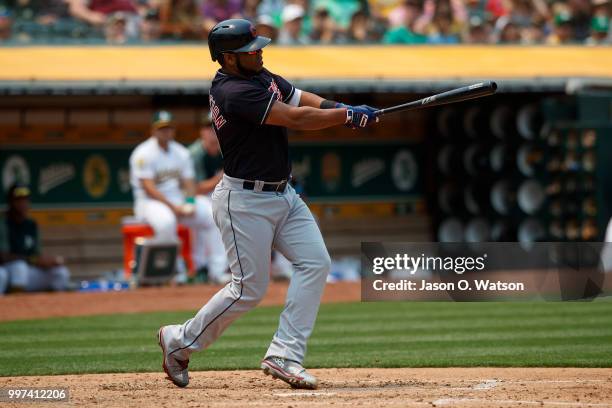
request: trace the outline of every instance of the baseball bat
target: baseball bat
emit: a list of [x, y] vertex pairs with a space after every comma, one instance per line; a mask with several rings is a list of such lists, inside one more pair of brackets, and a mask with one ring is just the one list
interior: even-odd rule
[[430, 107], [473, 99], [491, 95], [495, 93], [497, 89], [497, 85], [493, 80], [479, 83], [454, 89], [411, 102], [390, 107], [379, 110], [375, 113], [379, 116], [399, 111], [419, 109], [420, 108]]

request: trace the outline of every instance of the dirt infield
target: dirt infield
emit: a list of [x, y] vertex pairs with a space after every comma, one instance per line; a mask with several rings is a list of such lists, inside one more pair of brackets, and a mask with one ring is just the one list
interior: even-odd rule
[[[63, 387], [69, 389], [70, 402], [42, 404], [46, 406], [84, 406], [145, 408], [152, 407], [279, 407], [290, 408], [313, 407], [504, 407], [612, 407], [612, 368], [472, 368], [314, 369], [313, 373], [319, 377], [321, 385], [317, 391], [296, 391], [279, 381], [265, 376], [259, 371], [203, 371], [191, 373], [191, 383], [187, 389], [179, 389], [166, 380], [160, 369], [157, 373], [102, 374], [20, 377], [0, 377], [0, 388], [34, 387], [38, 388]], [[31, 318], [159, 311], [193, 310], [198, 308], [220, 288], [203, 285], [199, 286], [138, 289], [126, 292], [10, 295], [0, 299], [0, 321]], [[323, 302], [359, 301], [360, 283], [338, 283], [327, 286]], [[264, 303], [268, 305], [283, 305], [287, 284], [271, 284]], [[41, 403], [0, 403], [0, 407], [40, 407]]]
[[[70, 406], [127, 407], [280, 407], [288, 408], [337, 406], [392, 407], [526, 407], [532, 406], [553, 407], [612, 407], [612, 369], [552, 368], [411, 368], [407, 369], [327, 369], [311, 370], [321, 379], [321, 387], [315, 391], [295, 391], [279, 381], [265, 376], [260, 371], [235, 371], [193, 372], [189, 388], [179, 389], [163, 378], [162, 373], [86, 375], [0, 378], [0, 387], [68, 387], [70, 395]], [[20, 402], [5, 405], [15, 407], [42, 406]]]
[[[129, 291], [89, 293], [78, 292], [68, 293], [46, 293], [16, 294], [0, 297], [0, 321], [55, 317], [98, 315], [102, 314], [197, 310], [220, 289], [220, 286], [206, 285], [197, 285], [193, 286], [150, 288], [141, 288]], [[327, 285], [323, 297], [323, 303], [338, 302], [360, 301], [360, 282], [341, 282]], [[283, 305], [287, 289], [287, 283], [271, 283], [262, 305]]]

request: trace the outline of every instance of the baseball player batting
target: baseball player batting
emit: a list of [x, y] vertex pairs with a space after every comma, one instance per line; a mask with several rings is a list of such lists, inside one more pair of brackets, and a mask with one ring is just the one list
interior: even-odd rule
[[262, 49], [272, 40], [257, 35], [254, 26], [247, 20], [233, 19], [218, 23], [210, 32], [208, 40], [212, 60], [221, 65], [212, 82], [209, 98], [215, 132], [219, 140], [224, 160], [224, 176], [212, 194], [214, 220], [221, 232], [232, 275], [232, 281], [212, 297], [194, 317], [181, 324], [160, 327], [158, 338], [163, 354], [163, 369], [174, 384], [180, 387], [189, 385], [188, 364], [190, 355], [211, 345], [234, 320], [257, 305], [265, 295], [269, 281], [270, 254], [273, 247], [292, 262], [295, 271], [289, 285], [285, 306], [280, 316], [279, 326], [261, 363], [264, 373], [283, 380], [295, 388], [317, 388], [317, 379], [303, 368], [307, 340], [312, 332], [330, 265], [330, 258], [318, 227], [309, 209], [288, 182], [292, 172], [288, 149], [287, 129], [314, 130], [343, 125], [353, 128], [363, 128], [377, 121], [376, 109], [368, 106], [347, 106], [295, 88], [287, 80], [263, 68]]

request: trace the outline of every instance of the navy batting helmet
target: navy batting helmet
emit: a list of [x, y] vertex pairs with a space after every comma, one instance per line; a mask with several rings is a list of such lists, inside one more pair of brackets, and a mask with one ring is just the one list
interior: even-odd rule
[[261, 36], [257, 36], [255, 28], [252, 23], [247, 20], [241, 19], [229, 19], [216, 24], [210, 32], [208, 38], [208, 43], [212, 60], [217, 61], [220, 57], [222, 53], [231, 52], [235, 53], [255, 51], [264, 47], [270, 43], [272, 39]]

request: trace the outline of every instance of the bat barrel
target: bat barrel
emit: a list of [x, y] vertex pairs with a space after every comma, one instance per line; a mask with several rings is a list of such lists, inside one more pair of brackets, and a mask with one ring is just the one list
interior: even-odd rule
[[491, 95], [495, 93], [497, 89], [497, 84], [493, 81], [487, 81], [451, 90], [419, 100], [383, 109], [377, 111], [377, 115], [382, 115], [398, 111], [415, 109], [435, 106], [463, 101]]

